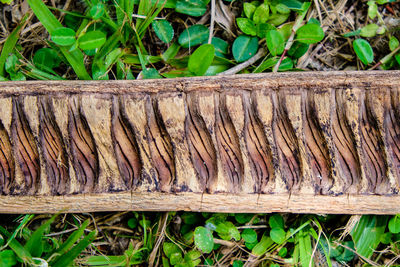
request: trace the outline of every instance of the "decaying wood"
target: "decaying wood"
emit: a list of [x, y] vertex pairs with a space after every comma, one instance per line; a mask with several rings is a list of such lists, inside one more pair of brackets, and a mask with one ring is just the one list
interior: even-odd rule
[[80, 212], [116, 210], [178, 210], [240, 212], [366, 213], [389, 214], [400, 213], [400, 84], [399, 71], [387, 72], [352, 72], [267, 74], [138, 81], [96, 81], [6, 82], [0, 83], [0, 213]]

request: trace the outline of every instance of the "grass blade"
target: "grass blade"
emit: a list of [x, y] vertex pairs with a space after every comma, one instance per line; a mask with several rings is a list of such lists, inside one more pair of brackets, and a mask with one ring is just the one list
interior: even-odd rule
[[27, 242], [24, 247], [32, 256], [36, 257], [40, 257], [43, 250], [43, 246], [42, 239], [45, 231], [55, 219], [58, 215], [57, 213], [56, 215], [54, 215], [37, 229], [33, 233]]
[[1, 225], [0, 227], [0, 233], [8, 238], [11, 241], [7, 242], [9, 245], [9, 246], [14, 252], [18, 257], [20, 259], [24, 262], [29, 264], [33, 264], [34, 262], [31, 255], [28, 250], [25, 249], [17, 240], [13, 239], [11, 234], [4, 228]]
[[6, 60], [9, 55], [13, 50], [18, 40], [20, 31], [21, 31], [29, 15], [30, 14], [26, 14], [22, 19], [18, 26], [17, 26], [7, 38], [6, 42], [5, 42], [1, 51], [0, 58], [0, 76], [4, 76], [4, 71], [5, 71], [4, 67]]
[[60, 267], [69, 266], [73, 261], [76, 257], [78, 257], [81, 252], [89, 245], [90, 245], [95, 238], [97, 234], [97, 231], [92, 231], [86, 236], [76, 245], [66, 253], [61, 256], [52, 266], [55, 267]]

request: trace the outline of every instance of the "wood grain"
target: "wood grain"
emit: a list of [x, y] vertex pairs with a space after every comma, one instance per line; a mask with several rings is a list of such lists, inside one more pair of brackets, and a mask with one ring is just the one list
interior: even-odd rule
[[0, 212], [12, 213], [81, 212], [119, 210], [180, 210], [230, 212], [276, 212], [378, 214], [400, 213], [400, 114], [400, 72], [394, 71], [376, 72], [325, 72], [243, 75], [220, 77], [199, 77], [176, 79], [128, 81], [61, 81], [0, 82]]

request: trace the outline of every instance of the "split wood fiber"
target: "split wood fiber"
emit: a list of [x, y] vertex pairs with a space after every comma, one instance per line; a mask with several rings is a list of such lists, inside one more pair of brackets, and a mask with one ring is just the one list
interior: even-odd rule
[[287, 212], [310, 213], [387, 214], [400, 213], [400, 72], [394, 71], [376, 72], [307, 72], [131, 81], [58, 81], [0, 82], [0, 213], [36, 213], [138, 210], [183, 210], [221, 212]]

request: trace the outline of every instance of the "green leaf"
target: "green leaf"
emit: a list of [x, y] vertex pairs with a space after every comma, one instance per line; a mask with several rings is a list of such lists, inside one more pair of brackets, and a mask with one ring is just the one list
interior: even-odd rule
[[242, 32], [248, 35], [255, 36], [257, 32], [257, 29], [255, 23], [251, 20], [247, 18], [237, 18], [236, 21], [239, 28]]
[[392, 217], [389, 222], [388, 227], [389, 227], [389, 231], [394, 234], [400, 233], [400, 220], [399, 216], [395, 215], [397, 216]]
[[286, 14], [290, 13], [290, 9], [285, 5], [281, 3], [278, 3], [275, 7], [277, 11], [278, 12], [282, 14]]
[[269, 224], [272, 229], [276, 228], [281, 229], [285, 228], [284, 227], [284, 221], [283, 217], [279, 214], [273, 214], [269, 219]]
[[375, 216], [377, 215], [371, 216], [363, 215], [355, 226], [350, 233], [354, 242], [357, 253], [367, 258], [370, 258], [379, 244], [381, 235], [385, 232], [386, 227], [388, 218], [387, 216]]
[[4, 68], [6, 61], [8, 57], [15, 47], [16, 44], [19, 37], [19, 34], [23, 27], [27, 18], [28, 18], [29, 14], [26, 14], [22, 19], [20, 23], [17, 26], [11, 33], [7, 38], [1, 50], [0, 59], [0, 76], [4, 76], [5, 75], [4, 71], [5, 69]]
[[368, 15], [370, 19], [374, 19], [377, 15], [378, 11], [378, 6], [377, 6], [375, 1], [368, 1], [367, 6], [368, 4]]
[[186, 212], [182, 214], [181, 217], [184, 223], [187, 224], [192, 225], [198, 223], [201, 219], [201, 215], [197, 213], [190, 212]]
[[237, 37], [234, 42], [232, 48], [232, 52], [234, 57], [237, 62], [243, 62], [247, 60], [255, 55], [258, 49], [258, 38], [256, 37], [252, 37], [244, 35], [240, 35], [242, 36]]
[[286, 5], [289, 9], [298, 11], [302, 10], [302, 3], [303, 5], [302, 1], [294, 0], [280, 0], [279, 2], [282, 4]]
[[242, 233], [241, 232], [241, 236], [245, 242], [252, 243], [258, 242], [257, 241], [257, 234], [255, 230], [253, 229], [244, 229]]
[[60, 65], [61, 61], [60, 57], [58, 55], [53, 49], [49, 48], [41, 48], [35, 52], [35, 54], [33, 58], [33, 62], [36, 67], [42, 70], [47, 71], [57, 67]]
[[104, 15], [105, 11], [105, 5], [102, 3], [100, 2], [90, 8], [89, 15], [95, 20], [100, 18]]
[[379, 27], [377, 24], [368, 24], [361, 29], [360, 34], [363, 37], [372, 37], [376, 36], [377, 31]]
[[277, 14], [272, 14], [267, 21], [269, 23], [275, 26], [278, 26], [285, 22], [289, 17], [290, 14], [285, 14], [275, 13]]
[[264, 3], [262, 4], [256, 8], [255, 12], [254, 10], [253, 19], [254, 23], [259, 24], [259, 23], [263, 23], [267, 22], [267, 21], [269, 17], [269, 7], [267, 3]]
[[228, 55], [228, 43], [220, 38], [216, 37], [213, 37], [211, 43], [214, 47], [215, 49], [215, 55], [220, 57], [224, 57], [227, 53]]
[[37, 229], [35, 230], [27, 242], [24, 247], [33, 257], [40, 257], [43, 250], [43, 242], [44, 232], [49, 228], [51, 224], [55, 219], [58, 215], [57, 213], [56, 215], [54, 215]]
[[285, 241], [286, 233], [282, 228], [272, 228], [270, 232], [270, 236], [273, 241], [278, 244], [282, 244]]
[[32, 264], [34, 262], [31, 255], [17, 240], [13, 239], [11, 234], [4, 228], [1, 225], [0, 227], [0, 233], [6, 237], [7, 237], [8, 241], [7, 241], [10, 248], [12, 249], [19, 259], [23, 261], [24, 263], [28, 263]]
[[133, 217], [134, 218], [130, 218], [127, 223], [129, 228], [133, 229], [137, 227], [138, 223], [137, 219]]
[[205, 74], [203, 75], [208, 76], [213, 76], [226, 70], [230, 68], [229, 67], [228, 65], [211, 65], [207, 70]]
[[[146, 68], [142, 70], [141, 74], [143, 75], [143, 79], [159, 79], [163, 77], [159, 74], [159, 72], [154, 68]], [[141, 223], [140, 221], [139, 223]]]
[[52, 33], [51, 37], [52, 41], [58, 45], [63, 46], [69, 46], [75, 43], [76, 40], [75, 37], [76, 34], [75, 31], [69, 28], [64, 27], [60, 27], [60, 28], [55, 29]]
[[267, 250], [269, 248], [273, 245], [274, 242], [273, 241], [270, 237], [264, 234], [260, 242], [255, 246], [254, 246], [252, 250], [252, 254], [256, 255], [257, 256], [262, 256]]
[[236, 215], [235, 213], [235, 220], [240, 224], [244, 224], [250, 222], [251, 219], [253, 218], [254, 214], [241, 213], [237, 213]]
[[13, 251], [11, 250], [2, 250], [4, 251], [0, 251], [0, 267], [9, 267], [13, 266], [17, 264], [17, 259]]
[[94, 30], [96, 31], [90, 31], [81, 36], [78, 40], [79, 44], [79, 47], [83, 50], [89, 50], [98, 48], [102, 46], [106, 41], [106, 34], [100, 31]]
[[198, 227], [196, 227], [195, 231], [194, 240], [196, 247], [205, 253], [209, 253], [213, 250], [214, 244], [214, 242], [212, 234], [210, 230], [204, 227], [200, 226]]
[[170, 23], [166, 20], [155, 20], [152, 22], [152, 26], [154, 31], [159, 39], [165, 43], [169, 43], [172, 41], [174, 34], [174, 30]]
[[301, 266], [314, 266], [313, 264], [312, 253], [312, 249], [311, 238], [309, 232], [303, 229], [301, 229], [296, 236], [296, 242], [298, 245], [300, 260]]
[[190, 27], [182, 32], [179, 37], [178, 41], [181, 46], [185, 48], [193, 47], [203, 43], [204, 42], [208, 39], [209, 34], [209, 30], [206, 26], [198, 24], [196, 25], [190, 26]]
[[393, 36], [392, 36], [389, 41], [389, 47], [391, 51], [395, 50], [399, 45], [399, 42], [397, 38]]
[[[337, 250], [337, 249], [341, 252], [337, 255], [333, 256], [336, 260], [342, 263], [349, 262], [353, 259], [355, 255], [354, 252], [346, 248], [339, 246], [335, 249]], [[350, 249], [354, 250], [354, 245], [353, 241], [345, 241], [343, 245], [350, 248]]]
[[374, 54], [371, 46], [368, 41], [367, 41], [363, 39], [357, 39], [353, 41], [353, 48], [356, 54], [361, 61], [366, 65], [367, 65], [373, 62], [374, 58]]
[[176, 6], [175, 10], [176, 12], [192, 16], [196, 16], [195, 17], [204, 15], [207, 9], [207, 7], [203, 1], [204, 0], [179, 0], [176, 2]]
[[181, 47], [180, 45], [175, 42], [170, 45], [170, 46], [162, 55], [162, 61], [163, 59], [166, 63], [167, 62], [171, 59], [172, 59], [176, 56], [179, 51]]
[[256, 11], [256, 7], [253, 3], [245, 2], [243, 5], [243, 7], [244, 13], [247, 18], [252, 19], [255, 9]]
[[267, 33], [271, 30], [276, 30], [276, 27], [270, 24], [267, 23], [257, 24], [257, 36], [261, 38], [265, 38]]
[[282, 54], [284, 50], [285, 43], [282, 35], [276, 30], [272, 30], [266, 33], [266, 42], [268, 49], [270, 52], [272, 56], [276, 56]]
[[214, 54], [215, 50], [213, 45], [211, 44], [203, 44], [195, 50], [191, 56], [190, 56], [188, 64], [188, 69], [193, 73], [198, 76], [201, 76], [205, 74], [208, 68], [211, 64], [214, 58]]
[[310, 45], [308, 44], [301, 43], [296, 41], [296, 43], [295, 41], [290, 49], [289, 48], [288, 55], [294, 59], [297, 59], [303, 56], [308, 50]]
[[242, 261], [238, 260], [234, 260], [233, 263], [232, 267], [243, 267], [244, 265], [244, 263]]
[[96, 231], [92, 231], [86, 236], [77, 244], [71, 249], [70, 249], [68, 253], [62, 255], [52, 266], [53, 267], [61, 267], [68, 266], [73, 262], [75, 258], [79, 256], [84, 249], [92, 243], [95, 238], [97, 234], [97, 232]]
[[315, 24], [306, 24], [299, 28], [296, 33], [298, 41], [303, 43], [310, 44], [317, 43], [321, 41], [324, 37], [325, 36], [323, 30], [319, 25]]
[[177, 253], [181, 253], [181, 251], [177, 245], [173, 243], [169, 242], [164, 242], [163, 247], [163, 251], [167, 257], [168, 258], [170, 258], [172, 254]]

